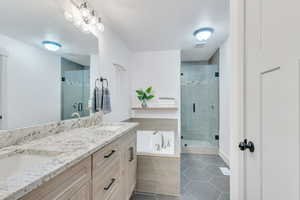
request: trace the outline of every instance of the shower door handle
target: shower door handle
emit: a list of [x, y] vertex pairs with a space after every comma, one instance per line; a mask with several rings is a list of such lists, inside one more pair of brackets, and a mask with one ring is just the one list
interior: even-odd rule
[[194, 114], [196, 111], [196, 105], [197, 104], [193, 103], [193, 110]]

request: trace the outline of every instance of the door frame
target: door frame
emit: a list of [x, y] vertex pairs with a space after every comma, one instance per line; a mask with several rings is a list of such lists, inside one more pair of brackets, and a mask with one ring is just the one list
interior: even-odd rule
[[230, 0], [230, 21], [229, 30], [230, 34], [229, 39], [229, 44], [231, 48], [230, 57], [231, 64], [232, 68], [232, 77], [231, 86], [232, 92], [230, 95], [230, 126], [231, 130], [230, 139], [230, 165], [232, 173], [230, 179], [230, 200], [245, 200], [245, 163], [244, 156], [238, 148], [239, 142], [243, 140], [245, 136], [244, 125], [245, 115], [244, 111], [245, 83], [245, 0]]
[[1, 119], [0, 127], [0, 131], [2, 129], [4, 130], [8, 128], [7, 119], [7, 62], [8, 56], [0, 51], [0, 109], [2, 113], [1, 114], [3, 117], [3, 119]]

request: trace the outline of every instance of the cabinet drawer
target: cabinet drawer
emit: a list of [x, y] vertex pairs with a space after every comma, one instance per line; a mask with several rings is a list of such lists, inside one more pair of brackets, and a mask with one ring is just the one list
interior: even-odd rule
[[104, 167], [105, 168], [112, 163], [118, 161], [120, 162], [120, 150], [119, 143], [117, 142], [113, 142], [115, 143], [110, 144], [97, 152], [93, 154], [93, 174], [98, 172], [96, 171], [99, 170], [103, 171]]
[[105, 200], [109, 198], [115, 191], [119, 189], [120, 185], [120, 165], [118, 161], [116, 161], [107, 166], [107, 167], [104, 171], [100, 172], [94, 174], [93, 179], [93, 200]]
[[82, 161], [78, 164], [64, 172], [40, 187], [34, 190], [21, 199], [24, 200], [67, 200], [72, 199], [73, 196], [76, 196], [76, 193], [85, 185], [87, 189], [84, 191], [87, 192], [86, 196], [88, 196], [91, 178], [91, 157]]
[[113, 193], [109, 198], [109, 200], [120, 200], [124, 199], [124, 197], [122, 198], [120, 191], [120, 189], [117, 189], [117, 190], [113, 192]]

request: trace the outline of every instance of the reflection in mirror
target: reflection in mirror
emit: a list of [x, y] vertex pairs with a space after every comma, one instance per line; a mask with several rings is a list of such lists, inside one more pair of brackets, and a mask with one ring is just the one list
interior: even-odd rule
[[61, 108], [62, 120], [69, 119], [74, 116], [78, 113], [80, 117], [88, 116], [90, 111], [88, 103], [90, 98], [90, 61], [88, 55], [86, 60], [83, 56], [82, 64], [77, 63], [62, 57], [61, 61], [62, 87], [62, 91], [61, 98], [62, 96]]
[[64, 6], [60, 3], [65, 1], [51, 0], [45, 0], [41, 1], [31, 0], [27, 0], [25, 4], [17, 0], [10, 0], [1, 2], [0, 12], [2, 17], [0, 17], [0, 114], [0, 130], [12, 129], [31, 126], [89, 115], [91, 102], [91, 91], [90, 87], [93, 79], [91, 73], [98, 63], [98, 42], [96, 37], [92, 34], [86, 34], [64, 18]]

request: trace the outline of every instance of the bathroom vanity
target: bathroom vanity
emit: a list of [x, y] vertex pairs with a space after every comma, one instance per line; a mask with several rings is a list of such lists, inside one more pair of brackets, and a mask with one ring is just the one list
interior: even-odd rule
[[[79, 128], [27, 142], [23, 144], [10, 146], [0, 149], [0, 160], [8, 158], [14, 154], [18, 154], [18, 158], [25, 156], [36, 156], [43, 157], [43, 160], [36, 159], [36, 163], [31, 166], [25, 164], [26, 160], [15, 164], [21, 166], [27, 166], [27, 169], [21, 169], [22, 174], [16, 171], [4, 179], [0, 178], [0, 200], [14, 199], [29, 200], [115, 200], [129, 200], [135, 188], [136, 182], [137, 159], [136, 154], [136, 123], [111, 123], [109, 124], [103, 124], [87, 128]], [[31, 158], [29, 162], [34, 162]]]

